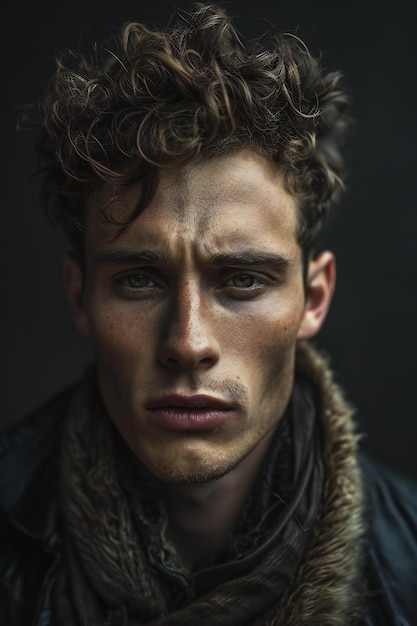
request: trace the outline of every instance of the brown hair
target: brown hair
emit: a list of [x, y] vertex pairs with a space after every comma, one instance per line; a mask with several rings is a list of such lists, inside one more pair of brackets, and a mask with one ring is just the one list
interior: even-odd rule
[[[291, 34], [269, 35], [255, 41], [243, 43], [224, 10], [214, 5], [199, 5], [190, 13], [178, 14], [175, 25], [162, 31], [152, 30], [139, 23], [127, 23], [117, 33], [112, 52], [106, 46], [89, 57], [72, 52], [57, 62], [57, 69], [42, 99], [28, 114], [42, 127], [38, 156], [44, 178], [44, 200], [52, 221], [62, 225], [76, 245], [80, 246], [85, 205], [92, 191], [105, 181], [121, 184], [142, 180], [144, 185], [141, 202], [121, 227], [128, 225], [152, 198], [161, 168], [214, 157], [232, 151], [249, 148], [275, 162], [284, 171], [287, 188], [296, 196], [299, 209], [299, 242], [305, 253], [310, 251], [331, 203], [341, 188], [343, 166], [340, 149], [346, 123], [347, 97], [340, 87], [341, 74], [325, 73], [300, 39]], [[105, 218], [115, 223], [110, 209]]]

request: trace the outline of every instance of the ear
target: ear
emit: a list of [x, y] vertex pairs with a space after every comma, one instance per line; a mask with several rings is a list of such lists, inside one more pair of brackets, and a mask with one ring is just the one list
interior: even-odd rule
[[64, 286], [69, 303], [72, 316], [78, 330], [84, 335], [88, 337], [91, 335], [89, 325], [88, 318], [85, 310], [83, 294], [84, 290], [84, 273], [80, 263], [74, 255], [70, 254], [66, 254], [63, 259], [63, 276]]
[[317, 258], [309, 262], [306, 289], [306, 298], [305, 307], [298, 335], [298, 339], [309, 339], [315, 336], [321, 328], [327, 314], [332, 298], [335, 286], [336, 274], [336, 265], [334, 255], [328, 251], [324, 251]]

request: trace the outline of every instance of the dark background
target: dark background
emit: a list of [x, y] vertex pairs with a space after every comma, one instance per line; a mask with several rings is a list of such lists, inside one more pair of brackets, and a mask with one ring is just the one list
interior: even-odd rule
[[[416, 18], [413, 0], [401, 0], [384, 3], [353, 0], [349, 2], [322, 1], [274, 2], [259, 0], [255, 3], [231, 2], [222, 5], [237, 18], [238, 30], [251, 37], [261, 34], [270, 24], [303, 37], [314, 54], [322, 53], [325, 67], [344, 71], [357, 124], [348, 157], [348, 189], [344, 201], [338, 206], [325, 233], [324, 243], [336, 253], [338, 265], [338, 286], [326, 325], [315, 343], [330, 354], [336, 378], [355, 407], [367, 449], [392, 466], [417, 478], [417, 399], [415, 377], [417, 362], [417, 327], [416, 176]], [[154, 0], [148, 3], [121, 0], [107, 4], [93, 0], [58, 3], [26, 2], [9, 5], [9, 17], [2, 22], [2, 119], [1, 250], [3, 318], [1, 344], [1, 429], [6, 427], [77, 377], [90, 356], [90, 346], [77, 334], [69, 314], [61, 285], [61, 256], [66, 244], [62, 235], [46, 222], [39, 204], [37, 183], [29, 178], [32, 170], [32, 135], [15, 131], [17, 105], [37, 99], [54, 68], [54, 54], [66, 48], [87, 47], [91, 41], [108, 36], [116, 25], [131, 19], [164, 26], [175, 5], [167, 0]], [[185, 1], [176, 3], [182, 9], [191, 4]]]

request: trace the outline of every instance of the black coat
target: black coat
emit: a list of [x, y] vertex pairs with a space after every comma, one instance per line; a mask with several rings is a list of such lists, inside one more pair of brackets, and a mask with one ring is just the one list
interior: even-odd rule
[[[58, 473], [58, 440], [71, 389], [57, 396], [0, 438], [0, 540], [2, 544], [0, 554], [0, 626], [52, 626], [53, 587], [61, 557], [60, 532], [57, 501]], [[361, 460], [369, 507], [369, 527], [367, 543], [367, 578], [373, 593], [360, 626], [417, 626], [417, 484], [363, 454]]]

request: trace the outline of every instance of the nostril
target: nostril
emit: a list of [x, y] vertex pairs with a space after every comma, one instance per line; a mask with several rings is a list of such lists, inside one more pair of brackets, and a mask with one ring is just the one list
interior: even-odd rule
[[174, 367], [179, 365], [179, 360], [175, 358], [171, 357], [167, 357], [165, 360], [165, 364], [169, 366], [170, 367]]
[[211, 357], [207, 357], [200, 359], [199, 364], [205, 366], [209, 366], [214, 363], [215, 359]]
[[207, 345], [192, 349], [190, 346], [178, 345], [174, 345], [162, 347], [159, 353], [159, 361], [166, 367], [174, 369], [182, 368], [183, 369], [208, 369], [214, 366], [218, 360], [219, 356], [218, 351], [214, 346]]
[[172, 368], [184, 368], [188, 369], [193, 368], [200, 368], [204, 369], [212, 367], [215, 364], [216, 360], [214, 357], [210, 356], [199, 358], [195, 355], [183, 355], [176, 357], [167, 355], [161, 358], [162, 363], [167, 367]]

